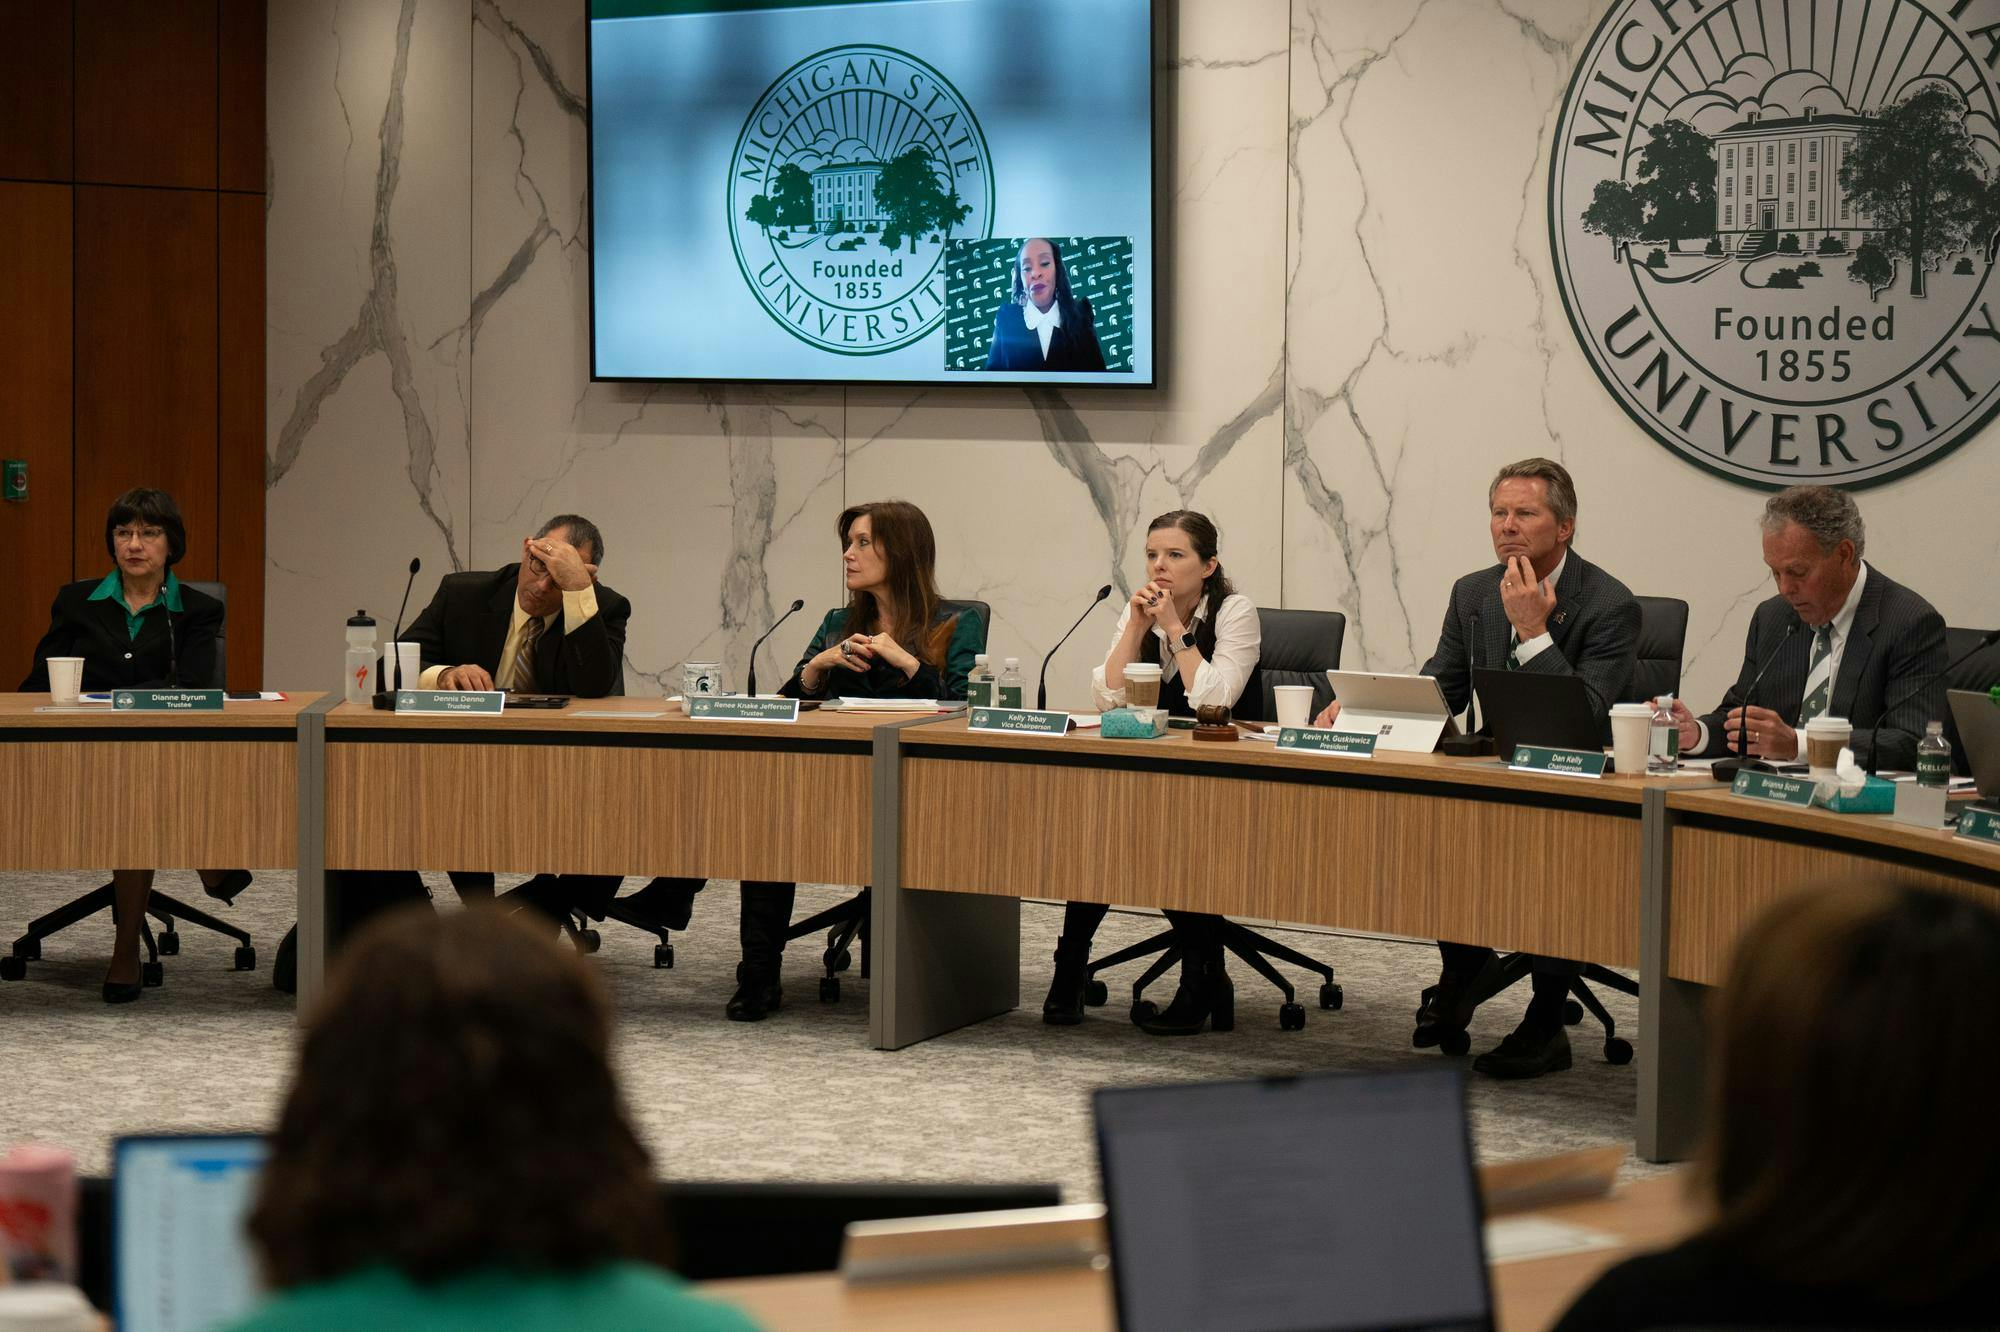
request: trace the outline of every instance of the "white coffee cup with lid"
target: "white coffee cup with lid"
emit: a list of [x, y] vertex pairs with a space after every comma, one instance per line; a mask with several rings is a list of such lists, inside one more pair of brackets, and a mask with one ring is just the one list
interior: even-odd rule
[[1623, 775], [1642, 775], [1646, 772], [1652, 707], [1646, 703], [1626, 702], [1614, 704], [1610, 710], [1613, 759], [1616, 772]]

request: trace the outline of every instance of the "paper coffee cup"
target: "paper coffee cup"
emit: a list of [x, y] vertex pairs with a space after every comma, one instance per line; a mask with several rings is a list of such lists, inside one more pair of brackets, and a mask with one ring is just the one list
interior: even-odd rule
[[401, 690], [418, 689], [421, 676], [421, 644], [399, 641], [394, 645], [398, 666], [398, 675]]
[[1852, 723], [1848, 718], [1818, 717], [1807, 723], [1805, 730], [1806, 758], [1811, 775], [1817, 777], [1831, 777], [1835, 774], [1840, 750], [1849, 746], [1852, 738]]
[[1616, 771], [1622, 775], [1644, 774], [1646, 770], [1652, 708], [1644, 703], [1615, 703], [1610, 710], [1613, 758]]
[[1311, 686], [1289, 685], [1273, 686], [1278, 724], [1285, 727], [1306, 727], [1311, 719], [1311, 707], [1314, 691]]
[[49, 657], [47, 661], [52, 701], [58, 704], [75, 704], [80, 698], [84, 659], [80, 657]]
[[1137, 708], [1151, 708], [1158, 705], [1163, 671], [1159, 665], [1135, 663], [1125, 667], [1123, 673], [1125, 678], [1128, 705]]
[[71, 1282], [76, 1273], [76, 1228], [77, 1186], [74, 1157], [65, 1149], [35, 1144], [18, 1144], [0, 1156], [0, 1261], [13, 1281]]

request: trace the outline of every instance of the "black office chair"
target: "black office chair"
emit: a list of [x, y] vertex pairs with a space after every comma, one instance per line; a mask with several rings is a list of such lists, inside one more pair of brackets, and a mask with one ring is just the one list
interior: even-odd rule
[[[1951, 672], [1946, 681], [1946, 689], [1984, 692], [2000, 684], [2000, 643], [1996, 643], [1970, 657]], [[1948, 661], [1954, 661], [1971, 650], [1988, 631], [1953, 627], [1946, 628]], [[1969, 762], [1952, 713], [1948, 706], [1943, 717], [1945, 736], [1952, 746], [1954, 772], [1962, 776], [1970, 774]]]
[[[1261, 654], [1232, 715], [1247, 722], [1276, 719], [1275, 688], [1281, 685], [1310, 685], [1313, 689], [1312, 716], [1325, 707], [1334, 694], [1325, 672], [1339, 667], [1346, 618], [1339, 612], [1259, 608]], [[1341, 1008], [1345, 993], [1334, 980], [1331, 967], [1231, 920], [1221, 926], [1221, 945], [1276, 987], [1283, 995], [1278, 1017], [1281, 1030], [1299, 1030], [1305, 1025], [1305, 1007], [1297, 1001], [1292, 985], [1271, 963], [1273, 958], [1320, 976], [1319, 1006], [1326, 1011]], [[1180, 961], [1183, 953], [1170, 929], [1090, 963], [1085, 988], [1085, 1003], [1099, 1007], [1108, 1001], [1108, 986], [1095, 978], [1099, 972], [1156, 953], [1161, 954], [1132, 987], [1132, 1016], [1135, 1023], [1153, 1015], [1157, 1006], [1142, 997], [1145, 988]]]
[[[163, 985], [164, 971], [160, 956], [178, 954], [180, 942], [177, 920], [236, 940], [233, 969], [247, 971], [255, 969], [256, 957], [251, 935], [156, 889], [150, 895], [146, 913], [159, 920], [162, 929], [156, 937], [148, 922], [141, 921], [141, 935], [149, 957], [142, 964], [142, 985]], [[100, 912], [115, 911], [114, 886], [108, 883], [31, 922], [25, 934], [13, 943], [9, 956], [0, 959], [0, 980], [24, 980], [27, 962], [40, 960], [42, 940]], [[205, 687], [224, 688], [226, 676], [226, 641], [223, 629], [216, 634], [216, 654], [212, 677]], [[226, 584], [188, 581], [182, 585], [227, 603]]]
[[[863, 887], [856, 896], [791, 925], [785, 935], [787, 942], [811, 935], [822, 929], [827, 930], [826, 947], [822, 956], [825, 973], [818, 984], [821, 1002], [837, 1002], [840, 996], [839, 974], [853, 965], [852, 949], [858, 935], [861, 954], [860, 978], [866, 979], [870, 976], [868, 950], [871, 897], [869, 888]], [[942, 603], [947, 612], [977, 612], [982, 630], [974, 650], [983, 652], [991, 623], [990, 604], [977, 600], [946, 600]]]
[[[1638, 658], [1620, 701], [1650, 701], [1663, 694], [1678, 694], [1689, 607], [1685, 600], [1635, 595], [1641, 609]], [[1638, 997], [1641, 984], [1596, 963], [1582, 963], [1579, 976], [1571, 978], [1564, 1014], [1565, 1025], [1579, 1025], [1586, 1011], [1600, 1023], [1604, 1032], [1603, 1054], [1607, 1062], [1619, 1066], [1630, 1062], [1634, 1052], [1630, 1042], [1617, 1035], [1615, 1022], [1591, 988], [1591, 981], [1628, 996]], [[1517, 952], [1502, 958], [1489, 983], [1475, 990], [1478, 1004], [1507, 989], [1531, 972], [1533, 956]], [[1445, 1032], [1438, 1046], [1447, 1055], [1463, 1055], [1470, 1050], [1470, 1036], [1464, 1030]], [[1422, 998], [1427, 1004], [1436, 987], [1427, 987]]]

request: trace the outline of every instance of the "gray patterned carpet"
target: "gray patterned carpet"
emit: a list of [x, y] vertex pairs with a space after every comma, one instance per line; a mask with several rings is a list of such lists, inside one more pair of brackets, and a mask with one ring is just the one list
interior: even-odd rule
[[[1347, 995], [1343, 1011], [1322, 1013], [1302, 986], [1310, 1015], [1304, 1032], [1278, 1031], [1275, 993], [1237, 966], [1238, 1030], [1188, 1039], [1152, 1038], [1128, 1024], [1116, 980], [1111, 1004], [1078, 1028], [1049, 1028], [1038, 1019], [1061, 908], [1030, 903], [1023, 908], [1023, 1009], [895, 1054], [866, 1049], [866, 982], [849, 981], [838, 1005], [817, 1002], [817, 949], [788, 953], [786, 1009], [760, 1025], [723, 1020], [735, 959], [735, 884], [717, 881], [699, 898], [692, 930], [677, 939], [677, 968], [654, 970], [650, 936], [609, 924], [596, 961], [623, 1015], [616, 1046], [627, 1095], [664, 1175], [688, 1179], [985, 1182], [1054, 1180], [1073, 1201], [1098, 1195], [1088, 1093], [1101, 1085], [1434, 1064], [1441, 1056], [1408, 1046], [1415, 995], [1435, 975], [1436, 951], [1427, 945], [1299, 931], [1281, 937], [1333, 965]], [[24, 982], [0, 984], [0, 1144], [30, 1139], [69, 1146], [89, 1172], [104, 1169], [108, 1138], [121, 1132], [265, 1127], [272, 1119], [288, 1073], [295, 1027], [292, 1001], [269, 988], [269, 962], [294, 911], [291, 875], [265, 872], [227, 913], [255, 937], [260, 967], [250, 975], [230, 971], [232, 944], [187, 928], [180, 956], [166, 959], [166, 984], [130, 1007], [110, 1008], [97, 995], [111, 940], [108, 919], [89, 921], [50, 941]], [[1482, 1159], [1499, 1160], [1632, 1140], [1636, 1068], [1605, 1065], [1590, 1024], [1577, 1029], [1573, 1070], [1523, 1085], [1473, 1080], [1475, 1139]], [[0, 949], [26, 921], [102, 881], [81, 875], [0, 875]], [[1474, 1053], [1492, 1047], [1519, 1017], [1525, 985], [1482, 1010], [1473, 1028]], [[1114, 911], [1098, 937], [1109, 948], [1153, 933], [1158, 917]], [[195, 902], [205, 901], [192, 875], [164, 873], [158, 887]], [[802, 889], [800, 913], [837, 901], [839, 889]], [[1636, 1025], [1636, 1003], [1612, 995], [1620, 1029]], [[442, 910], [456, 902], [440, 875], [432, 887]]]

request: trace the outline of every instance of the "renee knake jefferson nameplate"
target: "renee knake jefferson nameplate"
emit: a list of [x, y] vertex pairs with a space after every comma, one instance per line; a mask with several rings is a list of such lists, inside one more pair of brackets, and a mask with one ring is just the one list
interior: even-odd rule
[[687, 713], [690, 718], [700, 720], [738, 720], [783, 723], [795, 723], [798, 718], [799, 701], [795, 699], [712, 696], [698, 696], [687, 698]]
[[1995, 94], [2000, 0], [1608, 0], [1593, 36], [1579, 48], [1553, 137], [1548, 202], [1553, 271], [1570, 327], [1608, 394], [1652, 438], [1696, 466], [1751, 486], [1872, 485], [1923, 467], [1975, 438], [2000, 407], [2000, 317], [1990, 199], [2000, 180], [2000, 95]]
[[499, 715], [503, 712], [505, 693], [497, 691], [397, 690], [394, 710], [398, 713], [468, 715]]
[[221, 711], [224, 705], [224, 691], [219, 689], [135, 689], [112, 691], [112, 706], [114, 711], [172, 711]]

